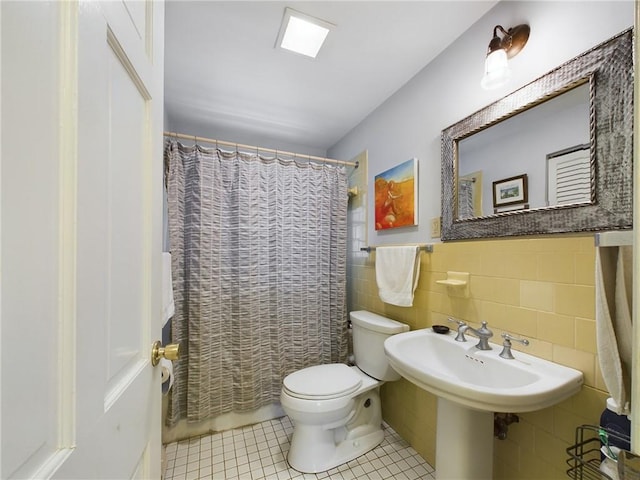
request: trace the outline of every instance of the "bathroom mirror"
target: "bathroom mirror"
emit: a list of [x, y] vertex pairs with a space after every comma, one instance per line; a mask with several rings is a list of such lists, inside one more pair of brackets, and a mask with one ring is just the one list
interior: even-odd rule
[[632, 31], [628, 30], [553, 70], [545, 75], [442, 131], [442, 240], [449, 240], [535, 234], [623, 229], [632, 227], [633, 60], [632, 55]]

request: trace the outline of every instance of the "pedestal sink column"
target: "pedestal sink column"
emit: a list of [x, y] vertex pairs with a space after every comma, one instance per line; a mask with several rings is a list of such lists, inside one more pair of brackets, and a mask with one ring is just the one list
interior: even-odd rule
[[491, 480], [493, 472], [493, 412], [474, 410], [438, 396], [436, 444], [436, 480]]

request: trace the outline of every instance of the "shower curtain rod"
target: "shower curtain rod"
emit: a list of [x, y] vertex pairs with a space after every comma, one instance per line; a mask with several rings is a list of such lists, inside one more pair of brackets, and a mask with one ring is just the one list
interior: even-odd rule
[[285, 155], [286, 156], [291, 156], [295, 158], [302, 158], [315, 161], [352, 166], [358, 169], [358, 162], [347, 161], [296, 153], [254, 146], [219, 140], [173, 132], [165, 132], [162, 134], [166, 137], [170, 137], [189, 140], [193, 140], [196, 144], [198, 141], [212, 144], [229, 146], [242, 149], [259, 151]]

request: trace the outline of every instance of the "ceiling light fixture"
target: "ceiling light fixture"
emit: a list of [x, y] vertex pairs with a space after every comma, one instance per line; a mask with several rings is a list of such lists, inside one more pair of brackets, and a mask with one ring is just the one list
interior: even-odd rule
[[311, 16], [301, 13], [289, 8], [285, 8], [285, 12], [278, 37], [276, 46], [297, 53], [314, 58], [316, 57], [328, 34], [335, 26], [329, 23]]
[[[507, 83], [511, 75], [507, 60], [518, 54], [526, 44], [530, 33], [530, 27], [525, 24], [510, 28], [507, 32], [502, 26], [498, 25], [493, 29], [493, 37], [489, 45], [487, 55], [485, 62], [485, 72], [481, 82], [482, 88], [489, 90], [498, 88]], [[498, 35], [499, 30], [503, 36], [501, 39]]]

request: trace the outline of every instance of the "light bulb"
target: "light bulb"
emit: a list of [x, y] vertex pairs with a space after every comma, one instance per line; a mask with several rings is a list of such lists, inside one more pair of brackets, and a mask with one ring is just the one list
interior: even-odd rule
[[485, 64], [485, 73], [481, 81], [482, 88], [489, 90], [498, 88], [507, 83], [511, 76], [511, 72], [508, 65], [507, 55], [504, 49], [500, 48], [492, 52], [486, 57]]

